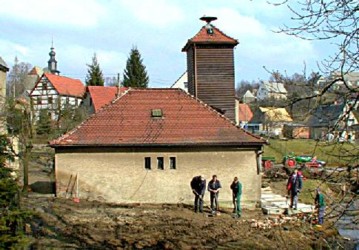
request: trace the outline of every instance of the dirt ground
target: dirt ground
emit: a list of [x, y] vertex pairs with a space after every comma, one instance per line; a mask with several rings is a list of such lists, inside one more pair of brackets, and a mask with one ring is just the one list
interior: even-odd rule
[[349, 242], [339, 237], [335, 229], [325, 226], [324, 229], [318, 230], [306, 221], [302, 220], [291, 221], [277, 226], [258, 228], [255, 223], [272, 219], [269, 215], [264, 215], [260, 209], [252, 210], [244, 210], [241, 218], [233, 218], [230, 209], [221, 210], [221, 215], [211, 217], [208, 207], [203, 213], [194, 213], [192, 205], [182, 204], [106, 204], [101, 202], [81, 200], [77, 202], [71, 199], [55, 198], [40, 192], [51, 177], [48, 163], [50, 162], [45, 155], [34, 155], [29, 178], [33, 188], [28, 197], [22, 198], [23, 206], [29, 208], [34, 214], [34, 219], [27, 224], [27, 232], [31, 239], [31, 249], [353, 249]]

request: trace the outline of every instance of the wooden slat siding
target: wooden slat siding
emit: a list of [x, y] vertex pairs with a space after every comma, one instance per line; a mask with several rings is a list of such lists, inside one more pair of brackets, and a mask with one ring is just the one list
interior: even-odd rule
[[235, 119], [235, 100], [234, 67], [234, 59], [233, 46], [211, 45], [197, 45], [197, 90], [198, 92], [197, 97], [213, 107], [226, 111], [225, 115], [234, 122]]
[[190, 94], [195, 96], [194, 76], [194, 49], [192, 46], [187, 52], [187, 65], [188, 83], [188, 91]]

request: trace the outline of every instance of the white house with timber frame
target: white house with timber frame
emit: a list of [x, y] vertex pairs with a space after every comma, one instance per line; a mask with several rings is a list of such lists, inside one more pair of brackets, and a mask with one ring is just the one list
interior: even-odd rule
[[31, 99], [33, 106], [34, 113], [34, 117], [37, 121], [41, 110], [47, 110], [52, 119], [57, 120], [59, 111], [67, 106], [78, 107], [82, 101], [84, 97], [85, 91], [85, 87], [83, 83], [79, 80], [53, 74], [49, 73], [44, 73], [31, 91], [29, 95]]

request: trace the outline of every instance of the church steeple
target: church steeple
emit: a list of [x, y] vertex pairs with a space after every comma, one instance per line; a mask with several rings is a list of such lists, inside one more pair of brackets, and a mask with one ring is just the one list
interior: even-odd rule
[[53, 40], [52, 42], [52, 46], [51, 46], [49, 54], [50, 58], [48, 62], [48, 70], [53, 74], [59, 75], [60, 71], [57, 70], [57, 62], [55, 58], [56, 53], [55, 52], [53, 44]]

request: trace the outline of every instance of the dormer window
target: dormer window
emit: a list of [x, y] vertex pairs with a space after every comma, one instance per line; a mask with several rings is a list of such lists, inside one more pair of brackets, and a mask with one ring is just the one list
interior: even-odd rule
[[163, 116], [163, 114], [162, 109], [152, 109], [151, 112], [151, 117], [154, 118], [162, 118]]

